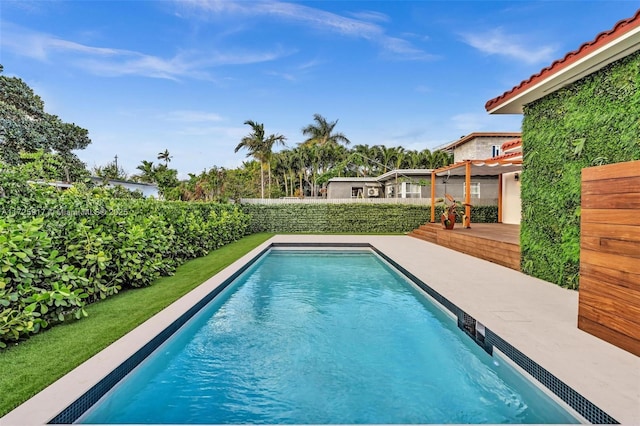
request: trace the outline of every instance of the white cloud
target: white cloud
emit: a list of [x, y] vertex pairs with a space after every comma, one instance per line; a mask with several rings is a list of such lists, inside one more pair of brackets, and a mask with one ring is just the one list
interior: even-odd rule
[[358, 12], [354, 12], [349, 14], [359, 20], [370, 21], [385, 22], [389, 22], [390, 20], [389, 16], [380, 12], [374, 11], [362, 11]]
[[160, 117], [171, 121], [186, 122], [215, 122], [224, 121], [223, 117], [218, 114], [209, 112], [202, 111], [182, 110], [177, 111], [173, 111], [163, 115]]
[[461, 135], [482, 131], [520, 131], [520, 125], [522, 118], [520, 115], [502, 115], [498, 116], [485, 113], [476, 113], [470, 112], [468, 113], [463, 113], [452, 116], [450, 120], [453, 124], [453, 128], [459, 131]]
[[535, 47], [526, 46], [521, 36], [514, 34], [508, 34], [501, 28], [497, 28], [486, 32], [480, 33], [471, 33], [461, 34], [464, 42], [486, 54], [504, 56], [522, 61], [528, 64], [534, 64], [542, 62], [550, 62], [554, 57], [557, 49], [550, 45]]
[[253, 16], [264, 16], [280, 18], [290, 22], [299, 23], [319, 29], [368, 40], [381, 46], [387, 54], [393, 54], [402, 59], [420, 60], [433, 59], [433, 56], [411, 45], [409, 41], [387, 35], [383, 27], [366, 20], [387, 21], [386, 15], [374, 12], [351, 13], [361, 19], [355, 19], [300, 4], [273, 1], [265, 2], [249, 2], [226, 0], [181, 0], [175, 2], [179, 8], [190, 7], [195, 16], [201, 18], [207, 13], [211, 16], [226, 14]]
[[55, 36], [26, 29], [6, 22], [2, 22], [3, 36], [0, 40], [0, 47], [15, 54], [46, 62], [57, 62], [64, 56], [69, 63], [94, 74], [106, 76], [115, 76], [134, 75], [146, 77], [178, 80], [185, 77], [206, 80], [214, 80], [209, 69], [226, 65], [238, 65], [268, 62], [293, 53], [279, 49], [263, 52], [253, 52], [244, 50], [232, 51], [201, 51], [179, 52], [171, 57], [164, 58], [124, 49], [90, 46], [59, 38]]

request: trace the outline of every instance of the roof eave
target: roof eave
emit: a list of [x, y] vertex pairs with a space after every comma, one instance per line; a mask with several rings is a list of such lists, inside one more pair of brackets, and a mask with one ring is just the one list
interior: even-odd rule
[[586, 76], [595, 72], [613, 62], [631, 54], [640, 49], [640, 26], [636, 26], [616, 39], [573, 61], [568, 60], [562, 65], [557, 67], [557, 70], [524, 90], [519, 89], [535, 82], [534, 78], [529, 81], [525, 81], [510, 91], [492, 100], [487, 103], [487, 111], [491, 114], [522, 114], [524, 105], [528, 104], [560, 89]]

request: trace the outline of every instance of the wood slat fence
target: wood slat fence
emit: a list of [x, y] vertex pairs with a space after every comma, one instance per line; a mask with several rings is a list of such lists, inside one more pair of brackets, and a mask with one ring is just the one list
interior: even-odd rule
[[582, 169], [581, 231], [581, 249], [578, 324], [579, 328], [640, 357], [640, 161], [634, 161]]

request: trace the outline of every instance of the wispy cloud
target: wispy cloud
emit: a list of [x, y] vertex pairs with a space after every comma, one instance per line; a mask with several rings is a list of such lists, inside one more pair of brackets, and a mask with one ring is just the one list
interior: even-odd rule
[[549, 62], [554, 58], [557, 48], [550, 45], [546, 45], [534, 47], [526, 44], [521, 35], [506, 33], [503, 28], [497, 28], [485, 32], [477, 33], [470, 33], [460, 34], [464, 42], [486, 54], [503, 56], [515, 59], [530, 64], [534, 64], [544, 62]]
[[469, 133], [481, 131], [520, 131], [521, 123], [521, 116], [513, 114], [506, 114], [498, 116], [494, 115], [490, 115], [483, 112], [468, 112], [455, 115], [450, 118], [452, 128], [460, 132], [461, 136]]
[[227, 0], [181, 0], [175, 2], [178, 8], [189, 8], [199, 17], [207, 16], [214, 17], [224, 14], [230, 15], [263, 16], [282, 19], [292, 23], [300, 23], [314, 28], [357, 38], [368, 40], [381, 46], [387, 55], [393, 54], [399, 59], [425, 60], [434, 58], [434, 56], [412, 45], [409, 41], [387, 35], [383, 26], [369, 21], [389, 21], [387, 16], [376, 12], [351, 13], [356, 18], [351, 18], [300, 4], [274, 1], [252, 2], [247, 2]]
[[204, 122], [219, 122], [225, 119], [217, 113], [208, 112], [204, 111], [182, 110], [178, 110], [176, 111], [172, 111], [168, 113], [163, 114], [161, 118], [173, 121], [194, 123], [197, 122], [203, 123]]
[[94, 74], [106, 76], [122, 76], [129, 75], [176, 80], [183, 78], [191, 78], [207, 80], [215, 80], [210, 72], [212, 68], [227, 65], [238, 65], [268, 62], [292, 54], [280, 48], [270, 51], [255, 52], [243, 50], [231, 51], [197, 51], [179, 52], [171, 57], [161, 57], [125, 49], [91, 46], [60, 38], [52, 35], [26, 29], [6, 22], [2, 22], [3, 36], [0, 40], [0, 47], [15, 54], [46, 62], [55, 62], [64, 57], [68, 63]]
[[350, 15], [359, 20], [369, 21], [374, 22], [389, 22], [390, 20], [389, 16], [380, 12], [374, 11], [362, 11], [358, 12], [354, 12], [350, 14]]

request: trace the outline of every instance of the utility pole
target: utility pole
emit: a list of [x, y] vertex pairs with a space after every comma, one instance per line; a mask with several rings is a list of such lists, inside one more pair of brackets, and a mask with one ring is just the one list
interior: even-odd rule
[[115, 164], [116, 174], [118, 171], [118, 158], [117, 153], [114, 158], [115, 160]]

